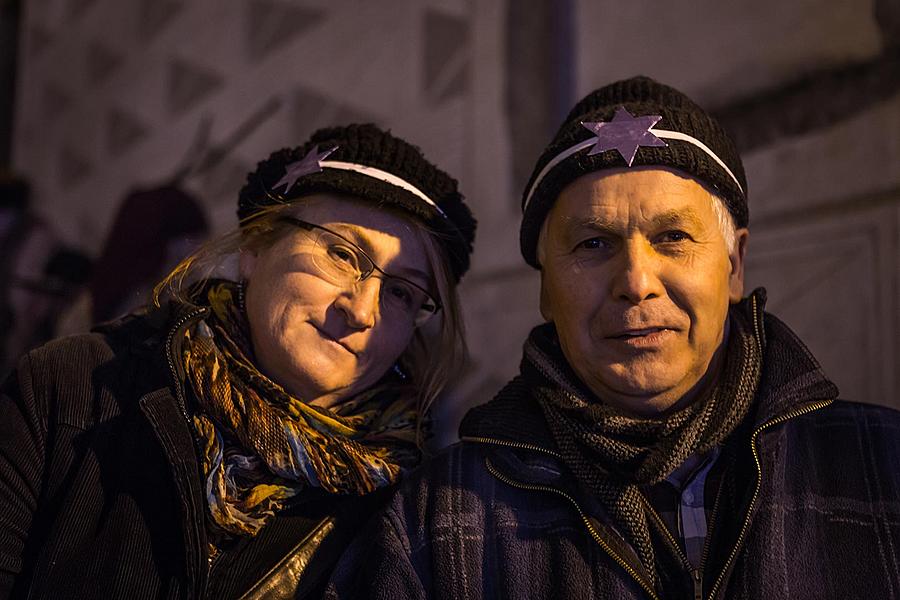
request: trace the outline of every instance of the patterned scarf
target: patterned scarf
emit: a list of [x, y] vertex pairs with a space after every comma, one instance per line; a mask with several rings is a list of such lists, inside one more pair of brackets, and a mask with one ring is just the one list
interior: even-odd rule
[[[526, 344], [523, 374], [528, 380], [564, 460], [581, 484], [596, 494], [604, 508], [634, 548], [656, 586], [658, 580], [656, 561], [640, 486], [659, 482], [692, 455], [703, 454], [721, 443], [737, 426], [748, 412], [760, 378], [762, 354], [761, 320], [757, 320], [760, 330], [753, 327], [753, 315], [735, 306], [730, 312], [730, 328], [722, 370], [716, 380], [696, 402], [665, 417], [643, 418], [628, 416], [590, 396], [580, 384], [563, 356], [552, 326], [535, 332]], [[761, 319], [761, 308], [756, 318]]]
[[213, 283], [206, 294], [212, 314], [186, 332], [182, 354], [184, 367], [198, 403], [193, 420], [203, 455], [201, 459], [209, 508], [213, 522], [226, 533], [254, 536], [279, 509], [304, 489], [318, 487], [333, 494], [362, 495], [396, 482], [402, 471], [419, 463], [420, 454], [416, 444], [417, 413], [414, 400], [404, 399], [387, 385], [372, 388], [330, 410], [305, 404], [258, 371], [250, 359], [252, 355], [245, 315], [233, 300], [236, 295], [235, 283]]

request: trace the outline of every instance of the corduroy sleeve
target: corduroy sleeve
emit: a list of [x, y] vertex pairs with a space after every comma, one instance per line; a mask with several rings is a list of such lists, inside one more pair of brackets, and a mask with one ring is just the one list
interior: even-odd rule
[[39, 409], [32, 387], [32, 363], [26, 354], [20, 361], [17, 369], [6, 380], [0, 389], [0, 599], [9, 597], [16, 579], [23, 567], [23, 554], [38, 502], [44, 470], [46, 439], [46, 421]]
[[391, 519], [389, 510], [385, 515], [375, 518], [356, 540], [345, 551], [334, 570], [325, 595], [330, 600], [368, 599], [375, 600], [425, 600], [428, 595], [421, 579], [412, 563], [409, 548], [409, 540], [398, 531]]

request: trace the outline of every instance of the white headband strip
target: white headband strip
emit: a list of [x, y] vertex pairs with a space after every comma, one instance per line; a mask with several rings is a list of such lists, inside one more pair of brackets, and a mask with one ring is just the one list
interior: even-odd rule
[[703, 151], [715, 161], [732, 179], [742, 194], [744, 194], [743, 188], [734, 174], [724, 162], [707, 146], [701, 141], [684, 133], [675, 131], [652, 129], [651, 133], [661, 138], [681, 140], [690, 143]]
[[339, 161], [322, 160], [317, 163], [321, 168], [329, 168], [356, 172], [381, 181], [385, 182], [405, 190], [416, 196], [435, 209], [440, 215], [446, 219], [448, 218], [438, 205], [424, 193], [412, 184], [390, 173], [370, 166], [354, 163]]
[[527, 210], [533, 195], [538, 186], [544, 178], [553, 168], [564, 160], [577, 153], [596, 144], [596, 137], [592, 137], [565, 150], [549, 161], [539, 173], [530, 189], [523, 206], [523, 213]]
[[[523, 208], [523, 214], [531, 201], [534, 193], [543, 179], [555, 166], [575, 154], [596, 144], [597, 138], [591, 137], [565, 150], [549, 161], [539, 173], [529, 190]], [[743, 189], [735, 175], [728, 167], [711, 149], [698, 139], [680, 132], [667, 130], [660, 130], [651, 128], [649, 132], [660, 138], [674, 139], [687, 142], [699, 148], [713, 159], [733, 180], [743, 195]]]

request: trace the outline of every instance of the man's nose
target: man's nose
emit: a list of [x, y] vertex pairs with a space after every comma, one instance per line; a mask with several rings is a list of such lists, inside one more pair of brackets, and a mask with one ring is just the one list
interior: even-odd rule
[[379, 310], [379, 306], [381, 287], [381, 280], [376, 277], [370, 277], [349, 287], [341, 293], [335, 302], [335, 307], [343, 313], [349, 325], [355, 329], [367, 329], [373, 327]]
[[625, 246], [617, 259], [618, 263], [616, 272], [614, 276], [612, 292], [614, 297], [635, 304], [665, 295], [665, 290], [659, 275], [659, 261], [651, 245], [644, 240], [630, 240]]

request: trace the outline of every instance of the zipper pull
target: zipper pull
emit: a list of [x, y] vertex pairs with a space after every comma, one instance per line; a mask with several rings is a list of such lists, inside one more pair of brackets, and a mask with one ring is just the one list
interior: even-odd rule
[[694, 588], [694, 600], [702, 600], [703, 597], [702, 592], [702, 572], [698, 569], [691, 569], [691, 575], [693, 580]]

